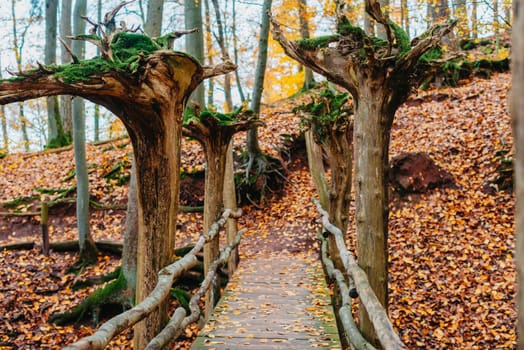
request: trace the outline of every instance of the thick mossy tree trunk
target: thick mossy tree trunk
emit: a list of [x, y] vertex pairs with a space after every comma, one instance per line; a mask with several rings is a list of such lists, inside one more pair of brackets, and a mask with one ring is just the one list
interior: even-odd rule
[[[212, 224], [220, 218], [224, 208], [224, 183], [228, 150], [233, 136], [236, 132], [247, 130], [257, 125], [252, 113], [239, 114], [240, 111], [229, 114], [193, 111], [189, 111], [190, 116], [184, 127], [184, 135], [197, 139], [203, 145], [206, 161], [205, 184], [204, 215], [204, 221], [203, 230], [206, 235], [209, 231]], [[204, 247], [204, 273], [206, 276], [211, 263], [219, 257], [219, 236], [216, 234], [215, 238], [206, 243]], [[208, 319], [219, 297], [219, 285], [207, 291], [205, 300], [206, 304], [205, 315]], [[240, 119], [239, 116], [247, 116], [247, 119]]]
[[[390, 101], [392, 96], [384, 91], [380, 84], [385, 83], [379, 79], [371, 81], [362, 79], [363, 87], [360, 91], [360, 100], [356, 107], [354, 131], [355, 143], [355, 190], [356, 220], [358, 255], [358, 262], [361, 268], [366, 272], [369, 281], [378, 299], [387, 310], [387, 303], [388, 299], [387, 288], [388, 275], [387, 264], [388, 255], [387, 248], [389, 204], [388, 199], [387, 182], [389, 138], [394, 114], [386, 113], [389, 106], [382, 101]], [[374, 328], [369, 319], [365, 308], [360, 307], [360, 327], [363, 334], [375, 336]], [[368, 339], [376, 343], [375, 339]]]
[[[137, 303], [149, 294], [156, 284], [158, 271], [170, 262], [173, 253], [176, 218], [179, 196], [180, 164], [180, 142], [185, 104], [194, 88], [205, 78], [230, 71], [235, 67], [229, 64], [212, 68], [204, 68], [186, 53], [158, 50], [148, 37], [138, 34], [118, 33], [124, 43], [139, 43], [150, 49], [136, 53], [132, 62], [123, 66], [118, 66], [118, 52], [102, 52], [104, 57], [57, 67], [42, 67], [9, 80], [0, 81], [0, 105], [40, 97], [62, 94], [80, 96], [105, 107], [119, 117], [124, 123], [132, 141], [137, 170], [138, 210]], [[139, 325], [135, 329], [135, 348], [142, 349], [167, 322], [167, 301]], [[112, 38], [112, 44], [120, 39]]]
[[[456, 22], [452, 21], [432, 27], [428, 32], [410, 42], [406, 33], [383, 14], [379, 3], [374, 0], [366, 0], [366, 10], [385, 30], [387, 40], [368, 36], [362, 29], [351, 25], [345, 14], [344, 5], [339, 2], [337, 8], [338, 22], [336, 34], [319, 38], [292, 42], [286, 38], [278, 22], [273, 20], [273, 36], [281, 45], [289, 56], [325, 76], [331, 81], [347, 89], [353, 97], [354, 109], [355, 198], [359, 265], [367, 272], [372, 288], [382, 305], [387, 306], [387, 270], [388, 252], [387, 238], [388, 210], [386, 177], [388, 160], [389, 136], [394, 116], [399, 105], [407, 99], [412, 88], [420, 85], [428, 72], [428, 60], [419, 60], [431, 48], [438, 47], [442, 37], [449, 33]], [[376, 345], [378, 341], [362, 304], [359, 310], [362, 312], [360, 325], [365, 337]]]

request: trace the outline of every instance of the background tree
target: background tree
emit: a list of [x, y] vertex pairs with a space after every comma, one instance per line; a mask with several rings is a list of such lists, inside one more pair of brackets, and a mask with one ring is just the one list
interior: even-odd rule
[[[203, 27], [202, 12], [202, 0], [184, 0], [184, 21], [186, 30], [190, 30], [196, 28], [199, 30], [191, 35], [186, 36], [185, 43], [186, 52], [192, 55], [200, 62], [204, 62], [204, 40], [202, 32]], [[205, 106], [205, 96], [204, 85], [198, 87], [192, 96], [192, 100], [198, 103], [202, 106]]]
[[[58, 0], [45, 0], [45, 30], [46, 34], [45, 43], [45, 54], [44, 63], [47, 65], [56, 64], [57, 22]], [[58, 137], [58, 130], [61, 125], [60, 114], [59, 114], [57, 97], [50, 97], [46, 99], [48, 122], [48, 140], [52, 140]]]
[[[278, 22], [273, 21], [273, 35], [280, 43], [288, 55], [326, 77], [331, 81], [346, 88], [353, 96], [354, 110], [354, 148], [355, 176], [354, 180], [358, 250], [358, 263], [366, 273], [372, 288], [381, 303], [387, 308], [387, 299], [388, 223], [389, 207], [387, 188], [388, 155], [390, 131], [397, 108], [406, 100], [413, 87], [419, 85], [427, 75], [427, 60], [420, 60], [424, 53], [438, 45], [443, 36], [449, 33], [455, 22], [449, 22], [432, 28], [417, 40], [410, 42], [406, 32], [383, 15], [379, 3], [373, 0], [366, 0], [366, 9], [373, 18], [384, 27], [388, 37], [388, 41], [381, 41], [369, 36], [360, 28], [352, 25], [349, 21], [342, 5], [337, 8], [337, 33], [331, 36], [297, 42], [292, 42], [286, 39]], [[360, 322], [361, 330], [368, 340], [377, 343], [376, 335], [362, 304], [360, 310]]]
[[[218, 220], [224, 209], [224, 188], [228, 151], [233, 135], [238, 132], [247, 130], [258, 123], [251, 112], [242, 113], [240, 109], [232, 113], [225, 114], [206, 111], [202, 112], [191, 108], [187, 113], [187, 118], [183, 131], [184, 135], [191, 137], [199, 141], [204, 149], [206, 161], [204, 212], [204, 223], [203, 228], [204, 232], [208, 232], [212, 224]], [[204, 249], [204, 273], [206, 276], [211, 263], [219, 257], [219, 235], [205, 244]], [[206, 319], [208, 319], [219, 297], [219, 286], [217, 285], [206, 293]]]
[[[90, 232], [89, 215], [89, 203], [90, 199], [89, 190], [89, 183], [86, 156], [85, 105], [83, 99], [79, 97], [75, 97], [73, 101], [72, 111], [73, 123], [73, 134], [75, 161], [75, 171], [77, 183], [77, 191], [76, 208], [80, 255], [79, 260], [81, 264], [88, 263], [92, 263], [96, 261], [98, 251]], [[85, 20], [80, 17], [86, 16], [87, 8], [87, 0], [75, 0], [73, 22], [75, 35], [79, 36], [85, 34]], [[83, 59], [85, 52], [85, 41], [79, 40], [74, 40], [72, 48], [73, 52], [77, 59]]]
[[[218, 0], [211, 0], [213, 5], [216, 21], [216, 27], [218, 32], [217, 39], [221, 54], [224, 59], [229, 59], [229, 55], [224, 30], [224, 25], [223, 20], [218, 2]], [[226, 112], [231, 112], [233, 109], [232, 95], [231, 88], [231, 76], [227, 73], [224, 77], [224, 82], [225, 104], [227, 109]]]
[[[301, 37], [303, 39], [309, 39], [310, 35], [309, 30], [309, 23], [307, 9], [307, 0], [298, 0], [299, 17]], [[307, 90], [312, 87], [314, 83], [312, 70], [308, 67], [302, 67], [302, 69], [305, 69], [304, 76], [304, 81], [303, 90]]]
[[514, 122], [514, 131], [516, 152], [515, 165], [516, 225], [516, 254], [515, 252], [517, 275], [517, 300], [516, 300], [518, 316], [517, 321], [517, 343], [518, 349], [524, 349], [524, 101], [522, 97], [524, 93], [524, 0], [514, 0], [514, 21], [512, 37], [512, 80], [511, 103], [511, 111]]
[[[64, 64], [70, 62], [71, 56], [65, 46], [72, 47], [72, 42], [71, 38], [72, 34], [72, 26], [71, 22], [73, 1], [66, 1], [62, 0], [61, 3], [59, 31], [61, 41], [65, 44], [61, 46], [61, 63]], [[72, 105], [71, 96], [62, 96], [60, 99], [60, 114], [61, 114], [64, 131], [70, 137], [72, 137], [73, 128], [72, 119]]]
[[149, 36], [154, 37], [161, 37], [164, 4], [164, 0], [148, 0], [147, 5], [147, 18], [144, 25], [144, 30]]
[[[21, 32], [18, 31], [18, 20], [16, 10], [16, 0], [11, 0], [12, 31], [13, 39], [13, 49], [15, 56], [18, 72], [23, 71], [23, 51], [27, 32], [33, 21], [38, 20], [39, 16], [38, 11], [38, 4], [32, 2], [30, 9], [30, 15]], [[18, 103], [18, 116], [22, 133], [25, 151], [28, 152], [30, 148], [30, 144], [28, 130], [28, 121], [25, 114], [24, 103]]]
[[[7, 130], [7, 120], [5, 110], [5, 106], [3, 105], [1, 106], [0, 107], [0, 120], [2, 132], [2, 136], [3, 144], [2, 153], [6, 154], [7, 153], [9, 152], [9, 140]], [[2, 63], [0, 58], [0, 79], [4, 79], [2, 77]]]
[[[93, 140], [96, 142], [100, 140], [100, 106], [97, 104], [95, 104], [94, 109], [94, 113], [93, 117], [94, 121], [94, 131]], [[97, 3], [97, 23], [101, 23], [102, 21], [102, 0], [98, 0]], [[100, 50], [101, 49], [97, 48], [97, 56], [101, 55], [100, 54]]]
[[[261, 23], [259, 39], [257, 62], [256, 66], [252, 100], [251, 101], [251, 108], [254, 112], [255, 116], [259, 117], [265, 74], [267, 59], [268, 42], [269, 32], [269, 19], [267, 14], [271, 9], [272, 0], [264, 0], [261, 15]], [[258, 140], [258, 128], [254, 127], [247, 132], [247, 137], [246, 141], [248, 157], [248, 162], [246, 168], [246, 182], [251, 176], [260, 177], [266, 177], [266, 172], [270, 172], [271, 160], [268, 155], [264, 154], [261, 149]], [[264, 197], [264, 188], [261, 189], [261, 201]]]

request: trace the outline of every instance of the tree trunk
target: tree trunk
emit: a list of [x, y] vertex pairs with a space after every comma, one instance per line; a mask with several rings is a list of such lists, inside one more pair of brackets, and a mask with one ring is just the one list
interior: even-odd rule
[[319, 200], [322, 207], [327, 211], [329, 210], [329, 197], [328, 186], [327, 181], [325, 177], [325, 171], [323, 163], [322, 148], [314, 141], [312, 129], [311, 131], [310, 129], [305, 132], [305, 138], [308, 161], [309, 169], [311, 175], [319, 196]]
[[[302, 39], [306, 39], [310, 38], [309, 29], [309, 24], [307, 18], [307, 0], [298, 0], [299, 17], [301, 37]], [[304, 75], [304, 79], [303, 90], [307, 90], [313, 87], [313, 74], [312, 70], [308, 67], [303, 67], [305, 70]]]
[[[378, 299], [387, 310], [387, 269], [388, 253], [387, 249], [388, 223], [388, 202], [387, 181], [389, 136], [393, 115], [386, 114], [387, 109], [384, 101], [389, 100], [385, 95], [385, 83], [381, 80], [362, 79], [355, 111], [354, 132], [356, 226], [358, 248], [358, 262], [360, 266], [367, 274], [370, 284]], [[365, 337], [374, 344], [378, 345], [376, 335], [364, 307], [360, 306], [360, 328]]]
[[[20, 38], [17, 28], [17, 19], [16, 15], [15, 6], [16, 1], [12, 0], [11, 3], [12, 26], [13, 34], [13, 49], [15, 56], [18, 71], [21, 72], [22, 70], [22, 56], [23, 44], [25, 40], [25, 34], [29, 25], [28, 23]], [[18, 116], [22, 133], [23, 141], [24, 145], [24, 149], [27, 153], [30, 149], [29, 146], [30, 144], [27, 129], [27, 121], [25, 115], [24, 105], [21, 101], [18, 106], [19, 115]]]
[[[95, 142], [98, 142], [100, 139], [100, 107], [99, 105], [95, 105], [94, 110], [94, 133], [93, 137]], [[97, 20], [99, 24], [102, 20], [102, 0], [98, 0], [97, 5]], [[97, 56], [101, 55], [100, 54], [100, 50], [97, 46]]]
[[[218, 42], [221, 52], [222, 57], [229, 57], [227, 46], [225, 40], [224, 31], [224, 27], [218, 3], [218, 0], [211, 0], [214, 8], [217, 28], [218, 32]], [[231, 78], [229, 74], [224, 75], [224, 87], [225, 101], [227, 108], [227, 112], [231, 112], [233, 108], [232, 96], [231, 91]]]
[[[338, 228], [339, 228], [345, 237], [347, 231], [349, 211], [351, 202], [352, 170], [351, 137], [352, 131], [349, 127], [342, 131], [332, 128], [330, 136], [326, 138], [323, 147], [328, 155], [328, 159], [331, 172], [331, 186], [329, 192], [329, 221]], [[331, 259], [333, 260], [337, 269], [344, 271], [344, 267], [340, 258], [340, 254], [336, 246], [335, 235], [330, 235], [328, 241], [328, 248]]]
[[[90, 232], [90, 226], [89, 221], [90, 217], [89, 210], [89, 185], [86, 156], [85, 125], [85, 116], [84, 103], [83, 99], [76, 97], [73, 101], [73, 132], [75, 163], [77, 186], [77, 204], [76, 208], [80, 255], [80, 261], [86, 263], [92, 263], [96, 261], [97, 255], [97, 249]], [[85, 21], [80, 17], [86, 15], [87, 9], [87, 0], [76, 0], [74, 10], [74, 19], [73, 23], [74, 27], [75, 35], [85, 34]], [[83, 59], [85, 52], [85, 41], [73, 41], [72, 50], [79, 59]]]
[[[45, 12], [46, 10], [45, 19], [45, 31], [46, 35], [45, 42], [45, 54], [44, 63], [47, 65], [56, 64], [56, 53], [57, 31], [57, 18], [58, 0], [45, 0]], [[58, 125], [61, 125], [60, 117], [58, 109], [58, 101], [56, 96], [46, 98], [47, 105], [48, 137], [48, 142], [58, 137]]]
[[145, 33], [151, 37], [161, 37], [163, 14], [164, 0], [149, 0], [147, 3], [147, 18], [145, 23], [144, 28]]
[[[207, 169], [205, 174], [205, 191], [204, 214], [204, 223], [203, 228], [206, 235], [212, 225], [222, 214], [223, 208], [224, 179], [226, 163], [226, 155], [229, 142], [225, 144], [215, 136], [205, 141], [204, 149], [205, 147]], [[220, 249], [219, 244], [219, 235], [216, 235], [213, 239], [205, 244], [204, 249], [204, 274], [207, 275], [211, 263], [218, 258]], [[219, 286], [216, 280], [213, 287], [206, 293], [205, 304], [205, 315], [206, 321], [210, 317], [214, 308], [219, 298]]]
[[514, 122], [514, 131], [516, 152], [515, 163], [515, 180], [516, 210], [515, 214], [516, 220], [516, 250], [515, 254], [517, 274], [517, 293], [516, 302], [518, 315], [517, 322], [517, 348], [520, 350], [524, 349], [524, 99], [522, 99], [524, 92], [524, 0], [514, 0], [514, 22], [512, 32], [512, 80], [511, 103], [511, 111]]
[[467, 12], [466, 1], [464, 0], [452, 0], [453, 12], [453, 17], [459, 19], [459, 23], [457, 26], [456, 34], [457, 39], [464, 39], [469, 37], [470, 30], [469, 27], [469, 20]]
[[404, 29], [409, 36], [410, 30], [410, 24], [409, 13], [408, 0], [401, 0], [401, 24]]
[[[185, 42], [186, 52], [192, 55], [203, 65], [204, 59], [204, 41], [202, 31], [203, 26], [202, 13], [202, 0], [184, 0], [184, 11], [185, 29], [187, 30], [195, 28], [199, 28], [197, 32], [185, 37]], [[205, 96], [204, 85], [202, 84], [196, 89], [191, 98], [191, 99], [199, 104], [203, 107], [205, 106]]]
[[[72, 5], [73, 1], [61, 1], [59, 30], [61, 39], [71, 48], [72, 42], [69, 36], [72, 36], [72, 27], [71, 23], [72, 13]], [[72, 135], [73, 130], [72, 119], [72, 105], [71, 96], [60, 96], [60, 114], [62, 118], [62, 124], [65, 133]], [[62, 44], [61, 49], [61, 63], [64, 64], [71, 62], [71, 56]]]
[[[2, 132], [3, 147], [2, 148], [3, 152], [8, 153], [9, 151], [9, 140], [7, 130], [7, 120], [5, 112], [5, 107], [3, 104], [0, 108], [0, 120]], [[2, 74], [2, 67], [1, 56], [0, 58], [0, 80], [3, 79]]]
[[[272, 0], [264, 0], [261, 15], [261, 28], [258, 47], [259, 51], [257, 59], [253, 92], [251, 107], [257, 117], [260, 112], [260, 107], [264, 85], [264, 81], [267, 59], [269, 28], [269, 18], [267, 14], [271, 9]], [[247, 132], [247, 149], [250, 159], [253, 159], [262, 153], [258, 141], [258, 128], [255, 127]]]
[[[209, 65], [214, 65], [213, 56], [213, 49], [212, 34], [211, 23], [210, 19], [211, 13], [208, 0], [204, 0], [205, 16], [205, 37], [204, 35], [205, 43], [205, 47], [207, 59]], [[208, 88], [206, 91], [207, 102], [207, 106], [214, 106], [214, 79], [208, 79]]]
[[[232, 0], [232, 30], [233, 42], [234, 58], [234, 62], [237, 66], [239, 61], [238, 56], [238, 47], [236, 19], [237, 18], [236, 5], [236, 0]], [[242, 87], [241, 81], [238, 68], [235, 72], [235, 78], [238, 91], [240, 99], [243, 103], [246, 99]]]
[[122, 272], [126, 282], [128, 292], [131, 299], [131, 306], [134, 299], [135, 299], [136, 291], [137, 270], [138, 232], [139, 228], [138, 215], [138, 197], [136, 175], [136, 163], [133, 159], [132, 164], [128, 195], [126, 218], [124, 236], [122, 258]]
[[[226, 165], [224, 177], [224, 208], [229, 209], [233, 212], [237, 212], [237, 207], [236, 192], [234, 174], [233, 142], [234, 141], [230, 141], [227, 152], [226, 159]], [[226, 224], [227, 240], [229, 246], [234, 240], [238, 230], [237, 223], [237, 219], [233, 217], [229, 217]], [[232, 250], [228, 263], [228, 276], [231, 278], [237, 267], [239, 260], [239, 256], [238, 247]]]
[[476, 1], [473, 1], [472, 4], [471, 23], [472, 27], [471, 29], [472, 37], [477, 40], [479, 32], [478, 23], [478, 19], [477, 10], [478, 6]]

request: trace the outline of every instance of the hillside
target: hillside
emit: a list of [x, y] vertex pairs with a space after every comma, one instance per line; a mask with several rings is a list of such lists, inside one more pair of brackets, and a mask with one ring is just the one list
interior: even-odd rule
[[[390, 158], [405, 152], [426, 152], [443, 168], [451, 173], [456, 183], [452, 188], [435, 189], [425, 194], [401, 195], [393, 192], [390, 217], [390, 315], [403, 340], [410, 348], [455, 349], [513, 348], [515, 344], [515, 310], [513, 298], [515, 293], [513, 194], [488, 185], [497, 177], [496, 167], [512, 147], [511, 124], [506, 101], [511, 77], [507, 74], [495, 74], [491, 80], [474, 79], [459, 87], [422, 92], [410, 99], [398, 112], [391, 140]], [[91, 332], [89, 325], [84, 324], [75, 329], [46, 324], [50, 315], [68, 308], [93, 290], [72, 291], [70, 285], [77, 277], [65, 272], [75, 258], [74, 253], [52, 253], [50, 257], [43, 256], [38, 248], [28, 251], [5, 251], [0, 253], [0, 305], [5, 311], [0, 317], [0, 349], [49, 347], [69, 343]], [[290, 110], [308, 96], [295, 99], [280, 101], [264, 109], [262, 118], [267, 125], [260, 131], [263, 148], [276, 156], [290, 154], [288, 180], [281, 194], [270, 197], [263, 208], [245, 205], [240, 226], [247, 229], [241, 246], [242, 258], [247, 259], [255, 254], [270, 254], [275, 250], [306, 251], [316, 257], [318, 247], [314, 239], [320, 221], [310, 200], [314, 193], [300, 148], [289, 149], [285, 135], [298, 135], [298, 120]], [[10, 155], [0, 162], [0, 211], [12, 210], [5, 203], [15, 200], [19, 210], [31, 211], [42, 195], [37, 189], [66, 189], [74, 187], [72, 150]], [[128, 139], [122, 139], [88, 147], [88, 163], [90, 167], [90, 190], [94, 201], [105, 205], [126, 204], [127, 187], [118, 183], [128, 173], [131, 150]], [[40, 239], [38, 218], [0, 216], [0, 244]], [[95, 239], [122, 240], [125, 210], [92, 210], [91, 225]], [[51, 241], [76, 238], [74, 206], [66, 203], [51, 211]], [[196, 240], [201, 230], [201, 213], [180, 213], [177, 245]], [[185, 140], [183, 150], [183, 167], [186, 172], [203, 169], [203, 158], [198, 144]], [[98, 265], [83, 270], [81, 276], [106, 273], [119, 264], [117, 257], [100, 255]], [[124, 349], [129, 332], [114, 340], [112, 349]], [[235, 139], [236, 149], [241, 150], [244, 134]], [[198, 194], [185, 204], [195, 205], [199, 198]], [[191, 339], [195, 332], [191, 327], [184, 336]], [[182, 342], [176, 348], [184, 348], [188, 342]], [[352, 243], [351, 227], [348, 242]]]

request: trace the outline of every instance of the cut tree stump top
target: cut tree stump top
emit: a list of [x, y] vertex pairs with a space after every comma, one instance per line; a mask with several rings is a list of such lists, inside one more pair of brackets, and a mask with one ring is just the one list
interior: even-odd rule
[[279, 254], [270, 256], [260, 256], [253, 259], [242, 261], [235, 275], [229, 283], [223, 296], [210, 319], [199, 334], [191, 349], [214, 349], [219, 350], [232, 349], [341, 349], [335, 318], [321, 265], [316, 257], [307, 257], [303, 255]]

